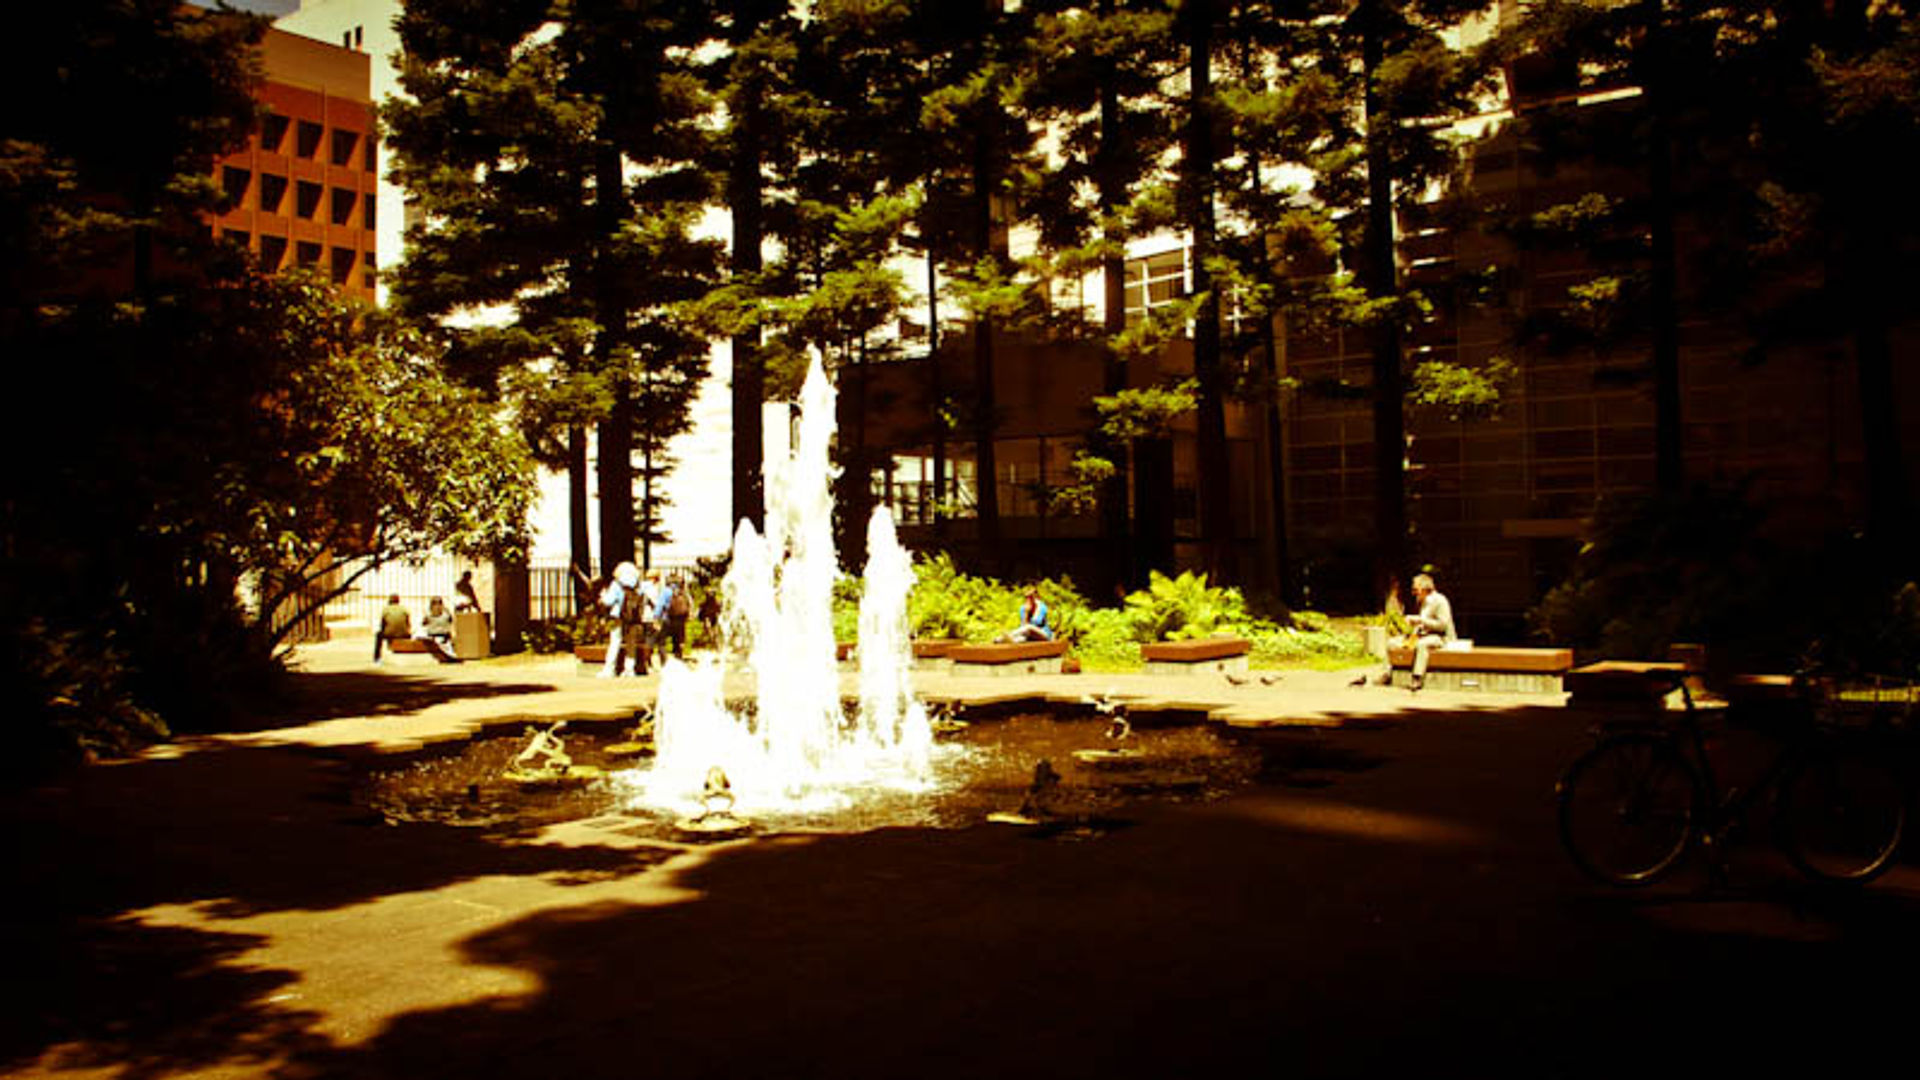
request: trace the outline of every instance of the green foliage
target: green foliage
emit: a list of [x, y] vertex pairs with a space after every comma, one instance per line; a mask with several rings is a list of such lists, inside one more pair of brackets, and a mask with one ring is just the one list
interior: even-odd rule
[[1175, 418], [1193, 411], [1196, 405], [1197, 383], [1191, 378], [1175, 384], [1124, 389], [1111, 395], [1096, 395], [1093, 402], [1103, 433], [1118, 440], [1155, 437], [1166, 434]]
[[953, 638], [976, 642], [991, 640], [995, 635], [1011, 628], [1018, 597], [994, 580], [961, 573], [945, 552], [915, 559], [915, 583], [908, 600], [908, 620], [911, 633], [918, 638], [934, 639]]
[[0, 783], [25, 781], [53, 769], [100, 757], [125, 754], [169, 735], [165, 722], [135, 701], [128, 687], [127, 659], [108, 634], [52, 630], [42, 618], [34, 617], [0, 631], [0, 686], [5, 687], [4, 709], [11, 718], [43, 717], [43, 724], [14, 726], [9, 735], [9, 752], [0, 768]]
[[523, 640], [529, 652], [538, 654], [555, 653], [569, 653], [579, 645], [605, 644], [611, 631], [612, 621], [596, 604], [565, 619], [537, 620], [529, 622], [523, 632]]
[[1517, 365], [1504, 358], [1496, 357], [1477, 367], [1436, 360], [1422, 361], [1411, 373], [1409, 404], [1443, 411], [1452, 420], [1498, 416], [1504, 390], [1517, 376]]
[[1183, 640], [1205, 637], [1246, 624], [1248, 616], [1243, 598], [1236, 588], [1209, 587], [1206, 575], [1183, 572], [1173, 579], [1153, 570], [1150, 574], [1148, 588], [1126, 597], [1125, 610], [1135, 629], [1136, 638], [1141, 641]]
[[1912, 677], [1920, 668], [1920, 589], [1882, 576], [1857, 535], [1806, 535], [1794, 526], [1801, 509], [1768, 507], [1738, 489], [1698, 488], [1674, 498], [1652, 496], [1607, 500], [1597, 510], [1592, 533], [1567, 581], [1555, 587], [1528, 616], [1536, 631], [1554, 643], [1575, 646], [1595, 656], [1638, 659], [1661, 658], [1673, 642], [1706, 643], [1711, 663], [1730, 670], [1791, 671], [1809, 665], [1836, 672], [1874, 672]]

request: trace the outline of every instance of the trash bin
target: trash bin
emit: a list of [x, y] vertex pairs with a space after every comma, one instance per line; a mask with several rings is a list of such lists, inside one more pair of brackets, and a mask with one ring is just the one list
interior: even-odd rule
[[454, 613], [453, 649], [455, 656], [463, 660], [484, 658], [490, 656], [490, 631], [487, 617], [484, 612], [472, 611]]

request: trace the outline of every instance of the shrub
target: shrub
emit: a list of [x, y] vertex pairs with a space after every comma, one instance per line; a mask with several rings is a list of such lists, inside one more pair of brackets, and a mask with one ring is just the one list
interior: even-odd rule
[[168, 728], [159, 716], [137, 704], [127, 685], [128, 667], [110, 635], [100, 637], [77, 631], [52, 629], [40, 618], [31, 618], [5, 632], [0, 659], [0, 685], [4, 685], [7, 716], [14, 718], [38, 717], [41, 722], [19, 724], [3, 769], [8, 784], [30, 780], [50, 771], [99, 757], [125, 754], [169, 737]]
[[1131, 594], [1126, 598], [1125, 609], [1139, 641], [1182, 640], [1206, 637], [1246, 625], [1249, 618], [1243, 598], [1237, 589], [1209, 587], [1206, 576], [1185, 572], [1172, 579], [1154, 570], [1150, 575], [1148, 588]]

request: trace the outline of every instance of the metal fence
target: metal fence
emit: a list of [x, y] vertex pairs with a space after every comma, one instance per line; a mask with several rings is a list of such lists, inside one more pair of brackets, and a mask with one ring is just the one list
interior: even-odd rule
[[[375, 627], [390, 597], [397, 596], [418, 621], [426, 612], [432, 598], [439, 597], [452, 609], [459, 599], [453, 587], [462, 573], [471, 569], [482, 608], [492, 614], [496, 609], [492, 564], [442, 556], [415, 566], [398, 562], [371, 572], [356, 581], [354, 589], [330, 602], [325, 608], [325, 620], [336, 625]], [[563, 561], [539, 561], [528, 566], [529, 618], [538, 621], [570, 618], [577, 610], [573, 579], [569, 565]], [[658, 563], [655, 568], [670, 572], [685, 568]]]

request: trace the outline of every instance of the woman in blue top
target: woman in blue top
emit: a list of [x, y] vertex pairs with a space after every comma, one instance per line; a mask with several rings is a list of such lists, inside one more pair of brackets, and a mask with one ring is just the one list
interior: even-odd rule
[[1038, 595], [1036, 589], [1028, 588], [1020, 609], [1018, 626], [1003, 636], [1002, 641], [1017, 642], [1051, 640], [1054, 635], [1048, 624], [1048, 608]]

